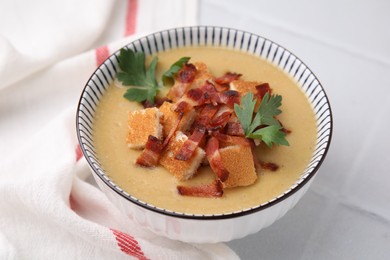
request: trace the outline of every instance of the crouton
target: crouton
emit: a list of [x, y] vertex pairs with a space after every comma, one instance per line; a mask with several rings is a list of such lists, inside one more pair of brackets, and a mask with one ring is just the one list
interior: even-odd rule
[[235, 90], [239, 92], [241, 96], [243, 96], [248, 93], [251, 92], [257, 99], [255, 107], [255, 112], [259, 108], [263, 95], [266, 92], [271, 90], [268, 84], [269, 83], [265, 83], [254, 81], [233, 80], [230, 84], [230, 88], [231, 90]]
[[[165, 102], [160, 106], [159, 111], [164, 115], [163, 118], [162, 122], [163, 130], [163, 137], [165, 138], [169, 133], [174, 126], [176, 122], [178, 119], [179, 114], [173, 111], [172, 112], [172, 107], [173, 103]], [[184, 114], [178, 127], [177, 130], [184, 132], [186, 132], [190, 127], [194, 120], [196, 116], [196, 114], [195, 110], [190, 110]]]
[[180, 131], [177, 131], [168, 144], [166, 148], [162, 154], [160, 158], [160, 164], [166, 168], [170, 172], [179, 180], [181, 181], [190, 179], [197, 171], [202, 161], [205, 156], [205, 151], [201, 148], [197, 147], [192, 157], [188, 161], [183, 161], [175, 159], [176, 153], [179, 151], [183, 144], [188, 138], [185, 134]]
[[235, 90], [239, 92], [241, 96], [243, 96], [247, 93], [250, 92], [256, 95], [257, 92], [256, 87], [257, 86], [263, 83], [255, 81], [253, 81], [235, 80], [230, 83], [230, 88], [231, 90]]
[[163, 115], [156, 107], [140, 110], [134, 111], [129, 113], [128, 120], [128, 124], [129, 130], [127, 138], [127, 142], [129, 147], [135, 149], [143, 149], [148, 140], [149, 134], [159, 139], [163, 138], [162, 137], [162, 125], [161, 123]]
[[191, 89], [196, 88], [198, 88], [205, 84], [206, 81], [211, 81], [209, 82], [214, 83], [215, 79], [215, 76], [210, 72], [206, 64], [201, 62], [195, 62], [194, 64], [197, 70], [197, 72], [194, 80], [191, 86]]
[[257, 178], [257, 174], [255, 170], [253, 158], [251, 148], [248, 146], [234, 145], [223, 148], [219, 150], [222, 161], [224, 166], [229, 173], [227, 180], [223, 182], [225, 188], [241, 186], [247, 186], [253, 184]]

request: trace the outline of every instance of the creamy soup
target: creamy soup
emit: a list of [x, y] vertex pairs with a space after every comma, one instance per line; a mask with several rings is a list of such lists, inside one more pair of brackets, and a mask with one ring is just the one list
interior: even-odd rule
[[180, 185], [192, 185], [211, 182], [215, 176], [209, 167], [201, 167], [195, 177], [190, 180], [183, 182], [176, 180], [171, 173], [161, 166], [151, 169], [143, 168], [136, 165], [135, 161], [142, 151], [129, 149], [126, 142], [128, 131], [127, 120], [129, 111], [143, 108], [140, 104], [129, 101], [122, 97], [126, 89], [111, 85], [100, 101], [96, 111], [94, 126], [94, 141], [97, 154], [102, 166], [111, 179], [120, 187], [133, 196], [143, 201], [158, 207], [178, 212], [201, 214], [213, 214], [226, 213], [248, 208], [267, 202], [287, 190], [298, 178], [307, 165], [311, 157], [315, 146], [316, 136], [316, 127], [315, 116], [307, 99], [300, 89], [289, 76], [271, 64], [257, 57], [237, 51], [217, 48], [193, 47], [179, 49], [158, 53], [159, 62], [157, 69], [157, 78], [182, 56], [191, 56], [190, 62], [200, 61], [206, 63], [213, 74], [221, 77], [225, 72], [230, 71], [243, 74], [242, 79], [256, 81], [268, 82], [275, 93], [283, 96], [282, 107], [282, 114], [277, 117], [291, 133], [286, 136], [290, 146], [276, 146], [271, 149], [262, 144], [256, 152], [261, 161], [276, 163], [280, 168], [276, 171], [260, 169], [255, 183], [249, 186], [225, 189], [223, 197], [215, 198], [203, 198], [178, 195], [176, 187]]

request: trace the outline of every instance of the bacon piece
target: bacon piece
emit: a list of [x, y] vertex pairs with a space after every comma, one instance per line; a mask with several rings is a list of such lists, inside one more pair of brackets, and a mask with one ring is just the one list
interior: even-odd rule
[[185, 64], [179, 71], [176, 78], [175, 83], [170, 89], [168, 93], [167, 92], [167, 97], [171, 100], [176, 101], [180, 99], [191, 85], [195, 78], [197, 71], [196, 67], [192, 64]]
[[179, 125], [184, 115], [184, 113], [182, 112], [180, 113], [179, 113], [178, 117], [174, 125], [173, 126], [165, 139], [163, 144], [163, 148], [165, 148], [169, 142], [170, 140], [173, 136], [178, 128]]
[[211, 120], [209, 123], [208, 131], [210, 132], [212, 131], [216, 131], [224, 128], [229, 121], [233, 112], [233, 110], [229, 107], [224, 105], [220, 107], [220, 108], [216, 114]]
[[234, 108], [234, 104], [240, 102], [240, 96], [238, 92], [234, 90], [229, 90], [218, 92], [214, 85], [210, 82], [206, 80], [205, 84], [198, 88], [189, 89], [177, 102], [174, 106], [174, 111], [179, 112], [184, 111], [188, 111], [194, 107], [199, 106], [206, 104], [211, 104], [215, 106], [219, 104], [225, 104], [231, 108]]
[[178, 71], [177, 76], [177, 80], [182, 83], [190, 83], [194, 81], [197, 70], [195, 66], [194, 65], [190, 63], [187, 63]]
[[197, 127], [192, 134], [184, 143], [178, 152], [175, 157], [175, 159], [183, 161], [186, 161], [190, 159], [196, 149], [203, 140], [205, 136], [206, 130], [204, 127]]
[[194, 88], [189, 90], [179, 99], [175, 105], [174, 104], [173, 110], [177, 112], [184, 112], [188, 111], [194, 107], [196, 106], [200, 106], [205, 104], [208, 97], [202, 89], [198, 88]]
[[196, 149], [203, 140], [206, 134], [206, 127], [209, 123], [211, 119], [215, 114], [219, 108], [211, 105], [206, 105], [202, 110], [195, 120], [192, 126], [194, 130], [190, 137], [185, 142], [182, 147], [178, 152], [175, 157], [175, 159], [185, 161], [190, 159]]
[[257, 92], [257, 97], [261, 100], [268, 91], [271, 95], [271, 91], [272, 91], [268, 83], [263, 83], [259, 85], [258, 85], [255, 87]]
[[221, 99], [220, 98], [219, 93], [214, 84], [207, 80], [200, 88], [204, 93], [205, 101], [205, 103], [213, 104], [215, 106], [219, 104], [217, 103], [221, 103]]
[[221, 85], [223, 85], [230, 84], [232, 81], [237, 80], [242, 76], [242, 74], [238, 74], [233, 72], [227, 72], [226, 74], [221, 77], [216, 78], [215, 82]]
[[273, 172], [278, 170], [279, 168], [280, 167], [276, 164], [271, 162], [265, 162], [267, 163], [261, 162], [260, 163], [260, 164], [263, 169], [267, 169], [273, 171]]
[[178, 112], [188, 112], [191, 108], [192, 107], [187, 101], [181, 100], [183, 101], [178, 102], [173, 105], [173, 111]]
[[194, 186], [177, 186], [178, 193], [181, 195], [185, 196], [206, 197], [221, 197], [223, 194], [223, 186], [220, 180], [216, 180], [212, 182], [213, 183]]
[[241, 145], [246, 146], [250, 146], [250, 142], [244, 137], [238, 136], [232, 136], [218, 132], [214, 132], [213, 131], [212, 136], [216, 137], [219, 141], [221, 141], [233, 144]]
[[176, 122], [174, 126], [173, 126], [165, 140], [163, 141], [151, 135], [149, 135], [148, 140], [146, 144], [144, 149], [139, 157], [137, 158], [136, 163], [137, 164], [144, 167], [153, 167], [157, 166], [160, 156], [160, 155], [176, 131], [179, 125], [184, 113], [180, 113]]
[[226, 133], [227, 135], [236, 136], [245, 136], [245, 134], [244, 130], [239, 122], [227, 122], [226, 127]]
[[210, 123], [210, 127], [207, 129], [210, 131], [215, 131], [221, 129], [223, 129], [229, 120], [232, 113], [228, 111], [224, 112], [218, 116], [213, 118]]
[[228, 90], [220, 93], [219, 98], [220, 96], [220, 103], [226, 104], [227, 105], [232, 108], [234, 108], [234, 104], [236, 103], [239, 104], [240, 102], [240, 96], [238, 91], [232, 90]]
[[203, 107], [200, 113], [199, 113], [192, 126], [194, 128], [201, 126], [203, 127], [207, 127], [214, 116], [218, 111], [219, 108], [215, 106], [211, 105], [207, 105]]
[[137, 164], [144, 167], [153, 167], [157, 165], [158, 164], [159, 156], [161, 153], [163, 149], [163, 141], [151, 135], [149, 135], [148, 140], [145, 146], [145, 148], [142, 152], [140, 156], [137, 158], [136, 163]]
[[210, 164], [211, 169], [212, 169], [217, 176], [220, 181], [224, 182], [224, 181], [228, 179], [229, 173], [224, 166], [222, 160], [221, 156], [219, 152], [219, 142], [217, 138], [212, 136], [208, 141], [206, 147], [206, 155]]

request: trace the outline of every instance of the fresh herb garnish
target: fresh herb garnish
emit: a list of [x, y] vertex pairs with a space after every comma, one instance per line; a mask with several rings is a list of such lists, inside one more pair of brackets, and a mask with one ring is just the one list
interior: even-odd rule
[[256, 100], [253, 94], [249, 92], [241, 98], [241, 105], [235, 104], [234, 109], [247, 138], [257, 139], [261, 139], [268, 147], [272, 147], [273, 144], [280, 145], [284, 145], [288, 146], [289, 144], [285, 137], [286, 134], [283, 132], [280, 123], [274, 118], [281, 113], [280, 109], [282, 98], [280, 95], [269, 95], [269, 91], [264, 95], [255, 116], [253, 118], [254, 109], [256, 104]]
[[146, 100], [151, 101], [149, 102], [154, 103], [154, 97], [157, 95], [158, 85], [155, 74], [157, 63], [157, 57], [154, 57], [147, 70], [145, 67], [145, 54], [141, 52], [134, 52], [130, 49], [126, 49], [122, 48], [118, 57], [119, 61], [119, 66], [121, 70], [118, 74], [118, 80], [125, 86], [133, 86], [128, 89], [124, 95], [125, 98], [131, 101], [135, 101], [142, 102]]
[[183, 57], [181, 58], [173, 64], [171, 66], [162, 76], [162, 81], [164, 85], [169, 85], [173, 84], [173, 77], [183, 66], [185, 64], [190, 60], [190, 57]]

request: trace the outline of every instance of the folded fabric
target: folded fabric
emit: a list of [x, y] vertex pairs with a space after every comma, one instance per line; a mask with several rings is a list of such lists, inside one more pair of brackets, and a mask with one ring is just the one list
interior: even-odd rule
[[1, 198], [0, 205], [0, 259], [125, 259], [128, 255], [144, 259], [235, 259], [235, 255], [229, 248], [222, 244], [208, 245], [192, 245], [160, 237], [140, 228], [112, 205], [103, 193], [80, 177], [86, 174], [89, 170], [84, 159], [78, 160], [77, 144], [73, 127], [75, 112], [73, 108], [64, 112], [43, 129], [14, 157], [4, 163], [1, 171], [0, 194]]
[[164, 1], [140, 0], [116, 1], [33, 1], [21, 1], [4, 1], [0, 3], [0, 177], [0, 259], [127, 259], [132, 257], [140, 259], [238, 259], [237, 255], [224, 244], [200, 245], [188, 244], [161, 237], [141, 228], [116, 209], [100, 190], [85, 180], [90, 174], [86, 162], [77, 149], [75, 126], [75, 115], [77, 102], [82, 89], [93, 70], [111, 53], [127, 43], [145, 33], [169, 27], [189, 25], [196, 23], [196, 1], [168, 0]]

